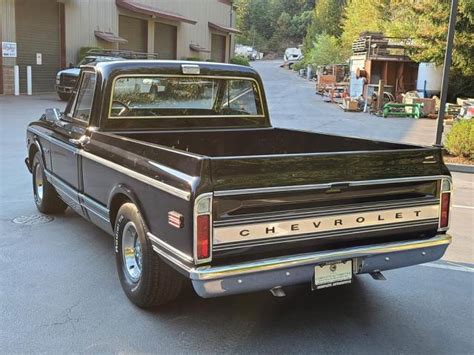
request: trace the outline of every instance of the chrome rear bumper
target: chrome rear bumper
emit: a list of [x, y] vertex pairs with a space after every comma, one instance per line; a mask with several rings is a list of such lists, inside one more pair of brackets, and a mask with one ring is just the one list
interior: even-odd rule
[[286, 286], [304, 283], [310, 283], [314, 274], [314, 266], [323, 263], [342, 260], [353, 259], [354, 274], [359, 274], [399, 268], [428, 262], [440, 259], [444, 254], [451, 241], [451, 236], [447, 234], [439, 234], [429, 239], [380, 244], [294, 255], [216, 267], [208, 266], [193, 268], [189, 272], [194, 288], [201, 297], [207, 298], [269, 289], [279, 286]]

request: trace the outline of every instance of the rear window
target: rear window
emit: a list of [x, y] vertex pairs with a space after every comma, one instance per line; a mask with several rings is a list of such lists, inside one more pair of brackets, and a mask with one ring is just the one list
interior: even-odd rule
[[114, 81], [109, 117], [111, 119], [134, 119], [189, 116], [194, 117], [203, 117], [258, 116], [263, 116], [262, 105], [257, 83], [252, 79], [238, 78], [194, 77], [168, 77], [134, 76], [132, 77], [119, 77]]

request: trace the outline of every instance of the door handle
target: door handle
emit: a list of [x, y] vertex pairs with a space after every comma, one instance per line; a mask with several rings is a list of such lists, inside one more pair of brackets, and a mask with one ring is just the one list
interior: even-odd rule
[[84, 135], [85, 136], [82, 136], [78, 139], [72, 139], [74, 138], [69, 139], [69, 142], [76, 146], [81, 146], [81, 147], [89, 143], [90, 142], [90, 138], [89, 137]]

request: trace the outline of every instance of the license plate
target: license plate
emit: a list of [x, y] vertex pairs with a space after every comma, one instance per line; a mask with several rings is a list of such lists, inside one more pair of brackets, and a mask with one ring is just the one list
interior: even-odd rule
[[346, 260], [346, 261], [320, 265], [315, 266], [314, 282], [313, 289], [319, 289], [341, 285], [351, 283], [352, 279], [352, 260]]

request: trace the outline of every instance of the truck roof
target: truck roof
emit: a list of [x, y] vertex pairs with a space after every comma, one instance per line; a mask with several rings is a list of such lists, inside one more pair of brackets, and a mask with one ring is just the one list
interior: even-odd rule
[[260, 82], [260, 78], [258, 74], [252, 67], [239, 65], [213, 62], [190, 61], [168, 60], [119, 60], [115, 61], [99, 62], [94, 67], [101, 72], [105, 80], [110, 79], [118, 75], [133, 74], [154, 74], [183, 75], [183, 66], [188, 65], [199, 66], [199, 74], [187, 74], [190, 75], [215, 76], [248, 77], [252, 77]]

